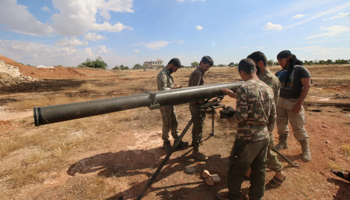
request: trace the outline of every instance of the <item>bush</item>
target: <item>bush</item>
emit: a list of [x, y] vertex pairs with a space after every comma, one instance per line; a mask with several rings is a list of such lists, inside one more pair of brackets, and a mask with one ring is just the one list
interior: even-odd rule
[[95, 61], [93, 61], [88, 58], [87, 58], [85, 62], [84, 62], [77, 66], [79, 67], [84, 67], [95, 68], [106, 69], [108, 67], [107, 63], [103, 61], [101, 57], [97, 57]]
[[139, 64], [135, 64], [133, 68], [134, 69], [143, 69], [143, 66]]

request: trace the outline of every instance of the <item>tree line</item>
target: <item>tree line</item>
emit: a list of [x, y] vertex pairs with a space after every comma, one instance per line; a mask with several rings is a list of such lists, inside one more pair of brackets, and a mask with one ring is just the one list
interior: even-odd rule
[[[303, 65], [314, 65], [316, 64], [321, 65], [342, 64], [350, 64], [350, 59], [347, 60], [343, 59], [338, 59], [334, 61], [330, 59], [326, 60], [307, 60], [301, 61]], [[85, 67], [92, 68], [107, 69], [108, 67], [107, 63], [103, 61], [101, 57], [98, 57], [94, 60], [92, 60], [88, 58], [87, 57], [86, 61], [78, 65], [77, 67]], [[238, 63], [231, 62], [228, 64], [219, 64], [212, 66], [215, 67], [224, 67], [228, 66], [229, 67], [233, 67], [238, 66]], [[116, 66], [111, 69], [114, 70], [128, 70], [129, 68], [128, 66], [120, 65], [121, 66], [116, 65]], [[139, 64], [135, 64], [132, 69], [142, 69], [146, 70], [147, 66]], [[182, 67], [187, 68], [194, 68], [199, 66], [199, 63], [195, 61], [196, 62], [192, 62], [190, 66], [186, 66], [182, 65]], [[279, 65], [279, 63], [278, 62], [271, 59], [272, 60], [268, 60], [267, 65], [271, 66], [274, 65]], [[165, 65], [161, 65], [157, 66], [157, 69], [165, 67], [163, 66]]]

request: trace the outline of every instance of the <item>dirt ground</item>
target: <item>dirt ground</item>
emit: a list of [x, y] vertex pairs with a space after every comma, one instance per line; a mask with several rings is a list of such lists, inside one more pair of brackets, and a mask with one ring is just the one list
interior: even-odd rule
[[[3, 199], [136, 199], [166, 156], [166, 152], [162, 149], [161, 130], [162, 123], [159, 111], [140, 108], [35, 127], [33, 120], [32, 108], [84, 100], [101, 99], [137, 94], [156, 90], [156, 76], [159, 70], [136, 70], [116, 71], [57, 67], [53, 69], [39, 69], [22, 65], [1, 55], [0, 60], [18, 67], [23, 75], [41, 79], [41, 81], [21, 83], [13, 86], [0, 88], [0, 147], [4, 149], [29, 137], [27, 146], [14, 149], [0, 157], [0, 193]], [[280, 188], [265, 191], [264, 199], [350, 199], [350, 183], [339, 178], [329, 171], [334, 168], [340, 170], [350, 170], [350, 65], [308, 66], [314, 82], [304, 105], [306, 110], [306, 129], [310, 137], [310, 145], [313, 161], [306, 163], [300, 160], [301, 147], [291, 133], [288, 141], [290, 148], [280, 152], [301, 167], [291, 167], [281, 158], [287, 178]], [[207, 114], [204, 130], [203, 142], [199, 149], [210, 158], [205, 162], [198, 162], [191, 157], [192, 148], [187, 148], [174, 152], [142, 199], [187, 199], [210, 200], [215, 199], [215, 193], [227, 190], [226, 173], [228, 169], [228, 157], [234, 142], [235, 128], [234, 124], [228, 120], [219, 119], [218, 109], [215, 114], [215, 136], [209, 136], [212, 130], [211, 115]], [[206, 84], [230, 82], [239, 80], [237, 68], [213, 68], [206, 75]], [[190, 114], [187, 103], [176, 106], [180, 133], [182, 132], [190, 119]], [[189, 75], [194, 69], [181, 69], [174, 74], [175, 82], [186, 87]], [[221, 182], [211, 186], [206, 185], [201, 175], [204, 169], [220, 176]], [[235, 100], [225, 97], [222, 103], [235, 107]], [[243, 193], [248, 193], [249, 181], [245, 181], [242, 186]], [[194, 167], [195, 173], [187, 174], [183, 171], [187, 167]], [[183, 138], [191, 143], [191, 128]], [[266, 182], [273, 177], [273, 172], [267, 170]], [[33, 165], [40, 169], [27, 176]], [[280, 66], [272, 66], [271, 71], [276, 72]], [[276, 129], [274, 130], [274, 141], [278, 140]], [[46, 168], [42, 167], [41, 163], [46, 163]]]

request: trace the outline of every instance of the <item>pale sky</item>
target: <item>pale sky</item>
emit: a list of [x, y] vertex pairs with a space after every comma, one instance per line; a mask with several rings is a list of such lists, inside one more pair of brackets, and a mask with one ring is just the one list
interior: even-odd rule
[[194, 61], [198, 62], [202, 56], [208, 55], [212, 57], [215, 65], [222, 64], [237, 63], [251, 53], [258, 50], [264, 52], [268, 59], [276, 60], [276, 55], [282, 50], [289, 49], [301, 60], [350, 59], [350, 2], [346, 0], [296, 0], [292, 1], [260, 0], [83, 0], [0, 0], [0, 54], [24, 64], [37, 65], [49, 65], [76, 66], [89, 58], [94, 60], [100, 55], [110, 68], [122, 64], [131, 68], [136, 64], [141, 64], [145, 61], [161, 59], [166, 63], [172, 58], [176, 57], [180, 59], [183, 65], [189, 66]]

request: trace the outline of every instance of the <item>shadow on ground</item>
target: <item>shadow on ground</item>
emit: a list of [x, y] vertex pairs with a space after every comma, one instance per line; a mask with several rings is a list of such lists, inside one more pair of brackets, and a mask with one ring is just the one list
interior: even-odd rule
[[[162, 161], [161, 157], [165, 155], [163, 148], [153, 148], [155, 149], [143, 150], [135, 150], [121, 151], [114, 153], [109, 152], [82, 159], [71, 165], [67, 171], [67, 174], [73, 176], [78, 173], [83, 174], [98, 172], [98, 176], [109, 177], [118, 177], [133, 176], [143, 174], [149, 177], [145, 180], [140, 182], [130, 183], [128, 184], [132, 186], [128, 189], [106, 199], [113, 200], [122, 198], [125, 199], [135, 199], [143, 190]], [[196, 169], [195, 180], [198, 176], [201, 177], [201, 172], [205, 169], [211, 169], [211, 173], [216, 173], [224, 179], [227, 169], [228, 168], [222, 166], [228, 166], [228, 158], [221, 158], [220, 154], [210, 156], [207, 162], [198, 162], [191, 157], [192, 148], [189, 148], [183, 151], [183, 154], [175, 158], [170, 157], [170, 158], [167, 162], [143, 197], [147, 197], [148, 193], [153, 192], [161, 199], [188, 199], [193, 194], [198, 195], [193, 199], [211, 199], [215, 198], [215, 194], [220, 190], [227, 187], [226, 180], [222, 180], [221, 183], [211, 186], [206, 185], [204, 179], [197, 181], [176, 183], [172, 185], [152, 187], [154, 184], [165, 179], [177, 172], [182, 172], [188, 166], [194, 166]]]

